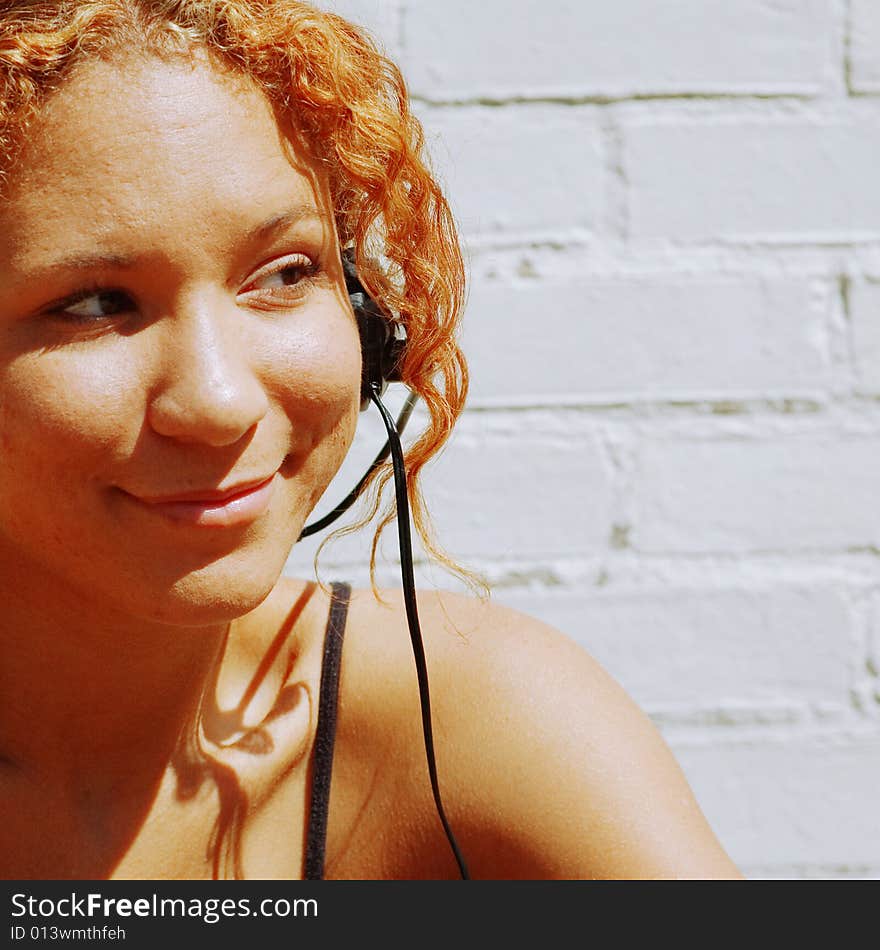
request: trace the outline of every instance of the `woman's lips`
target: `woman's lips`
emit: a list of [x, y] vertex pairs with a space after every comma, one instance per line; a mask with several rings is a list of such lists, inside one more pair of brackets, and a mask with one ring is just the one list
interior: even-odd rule
[[276, 472], [267, 479], [240, 489], [233, 489], [224, 493], [212, 490], [201, 493], [188, 493], [176, 496], [165, 496], [158, 498], [146, 498], [130, 496], [152, 512], [176, 521], [207, 527], [221, 527], [245, 525], [257, 519], [268, 510], [274, 492]]

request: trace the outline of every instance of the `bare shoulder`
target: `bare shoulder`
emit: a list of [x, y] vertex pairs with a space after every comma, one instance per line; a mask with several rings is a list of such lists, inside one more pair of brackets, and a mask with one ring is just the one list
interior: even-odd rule
[[[677, 763], [657, 730], [618, 684], [585, 650], [557, 630], [527, 615], [486, 600], [444, 592], [422, 592], [417, 603], [428, 669], [438, 771], [445, 807], [474, 876], [503, 878], [668, 877], [740, 877], [709, 827]], [[408, 841], [426, 839], [418, 823], [438, 827], [428, 786], [413, 652], [401, 592], [384, 592], [380, 601], [365, 590], [353, 595], [350, 642], [344, 666], [345, 698], [360, 750], [378, 757], [392, 786], [394, 800], [413, 826], [395, 846], [405, 850]], [[431, 835], [434, 846], [444, 848], [437, 835]], [[383, 781], [373, 772], [374, 791]]]

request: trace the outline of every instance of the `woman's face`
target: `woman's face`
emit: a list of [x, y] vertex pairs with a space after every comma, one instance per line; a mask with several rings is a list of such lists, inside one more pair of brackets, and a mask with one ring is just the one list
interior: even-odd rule
[[351, 441], [358, 411], [360, 355], [356, 325], [346, 297], [330, 203], [324, 182], [300, 151], [282, 138], [271, 109], [253, 85], [199, 61], [194, 65], [131, 58], [111, 63], [91, 62], [50, 99], [12, 176], [10, 197], [0, 202], [0, 569], [23, 565], [38, 591], [60, 584], [95, 603], [170, 623], [207, 623], [228, 619], [255, 607], [276, 582], [306, 516], [336, 471]]

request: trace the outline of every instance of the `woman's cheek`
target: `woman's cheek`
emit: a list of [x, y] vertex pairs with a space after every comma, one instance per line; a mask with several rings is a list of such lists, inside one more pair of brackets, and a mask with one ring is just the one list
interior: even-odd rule
[[284, 347], [273, 346], [272, 367], [273, 388], [294, 417], [304, 411], [311, 414], [323, 414], [327, 424], [324, 428], [334, 428], [341, 416], [354, 412], [356, 418], [360, 395], [361, 357], [358, 336], [352, 319], [342, 320], [337, 319], [299, 334]]
[[[345, 314], [334, 323], [329, 320], [306, 338], [300, 338], [296, 347], [288, 353], [284, 366], [279, 366], [275, 376], [276, 391], [291, 425], [293, 444], [304, 453], [301, 475], [310, 486], [308, 496], [310, 506], [317, 502], [340, 467], [353, 441], [358, 421], [360, 406], [361, 355], [358, 335], [351, 314]], [[327, 333], [326, 326], [335, 326], [335, 332]]]
[[74, 445], [85, 455], [90, 451], [103, 452], [112, 447], [118, 450], [121, 444], [133, 446], [140, 430], [142, 413], [136, 372], [118, 358], [72, 358], [71, 354], [58, 354], [55, 360], [50, 353], [34, 358], [30, 363], [9, 368], [1, 385], [0, 423], [5, 434], [12, 430], [28, 441], [51, 440], [43, 448]]

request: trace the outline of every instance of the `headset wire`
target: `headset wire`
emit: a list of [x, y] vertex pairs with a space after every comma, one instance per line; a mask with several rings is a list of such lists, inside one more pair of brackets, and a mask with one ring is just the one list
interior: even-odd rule
[[465, 862], [442, 805], [435, 761], [427, 667], [417, 607], [412, 554], [409, 507], [404, 460], [398, 432], [393, 418], [380, 399], [381, 391], [377, 383], [371, 383], [370, 398], [380, 412], [387, 431], [394, 476], [398, 532], [404, 599], [417, 672], [425, 747], [432, 791], [437, 812], [458, 866], [461, 878], [467, 880], [469, 876]]

